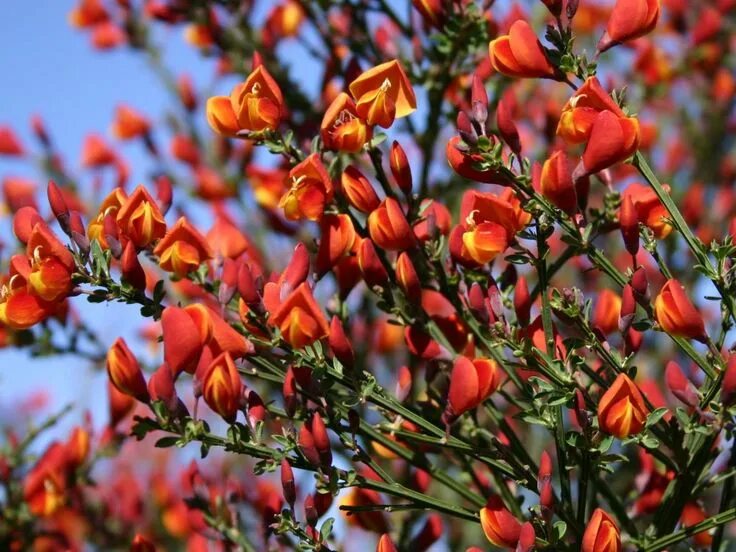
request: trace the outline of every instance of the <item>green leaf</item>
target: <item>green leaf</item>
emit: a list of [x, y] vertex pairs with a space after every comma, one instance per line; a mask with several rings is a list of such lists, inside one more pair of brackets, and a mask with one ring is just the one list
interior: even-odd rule
[[662, 418], [669, 410], [667, 407], [662, 407], [655, 410], [648, 415], [646, 423], [646, 427], [650, 427], [657, 424]]

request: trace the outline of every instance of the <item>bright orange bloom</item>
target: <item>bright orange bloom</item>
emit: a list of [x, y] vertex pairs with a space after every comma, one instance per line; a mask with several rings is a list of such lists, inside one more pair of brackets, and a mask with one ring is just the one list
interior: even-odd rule
[[617, 0], [607, 24], [606, 33], [598, 45], [599, 51], [603, 52], [620, 43], [638, 38], [651, 32], [656, 26], [660, 12], [660, 0]]
[[546, 56], [541, 44], [529, 24], [525, 21], [520, 19], [513, 23], [509, 30], [509, 34], [501, 36], [490, 42], [489, 49], [491, 64], [496, 71], [510, 77], [527, 78], [554, 78], [556, 73], [555, 69]]
[[341, 189], [351, 206], [364, 213], [370, 213], [379, 206], [380, 201], [373, 187], [365, 176], [353, 165], [346, 167], [341, 176]]
[[305, 218], [315, 221], [321, 218], [326, 204], [333, 198], [333, 186], [328, 174], [317, 153], [314, 153], [292, 168], [288, 176], [288, 182], [292, 185], [281, 198], [279, 205], [284, 211], [286, 218], [290, 220], [298, 220]]
[[477, 224], [470, 218], [462, 228], [462, 246], [458, 256], [464, 259], [469, 259], [481, 266], [490, 262], [507, 249], [509, 245], [509, 240], [508, 235], [504, 227], [494, 222], [482, 222]]
[[182, 277], [196, 269], [204, 262], [213, 258], [212, 250], [202, 234], [182, 216], [160, 241], [154, 250], [154, 254], [158, 256], [161, 268], [178, 276]]
[[45, 301], [52, 302], [61, 300], [71, 292], [72, 286], [71, 275], [75, 267], [74, 259], [71, 253], [59, 240], [44, 222], [39, 222], [34, 227], [26, 247], [26, 253], [31, 262], [31, 270], [27, 277], [30, 291]]
[[401, 252], [398, 257], [396, 263], [396, 278], [397, 282], [404, 292], [409, 300], [416, 304], [416, 302], [421, 300], [421, 283], [418, 275], [409, 255], [405, 252]]
[[399, 203], [394, 198], [386, 198], [368, 217], [367, 224], [370, 237], [377, 246], [387, 250], [404, 250], [413, 246], [415, 242], [414, 234]]
[[372, 138], [372, 128], [362, 119], [358, 115], [355, 103], [349, 95], [342, 92], [333, 101], [325, 112], [320, 128], [322, 140], [327, 149], [355, 153], [361, 150], [364, 144]]
[[450, 378], [450, 383], [448, 395], [448, 410], [453, 419], [468, 411], [476, 408], [498, 388], [501, 380], [501, 369], [497, 362], [491, 359], [480, 358], [472, 360], [464, 356], [459, 356], [455, 361]]
[[285, 299], [271, 315], [268, 320], [269, 325], [278, 327], [284, 340], [295, 349], [301, 349], [314, 342], [325, 337], [329, 334], [329, 326], [321, 309], [315, 300], [308, 284], [303, 282]]
[[622, 298], [613, 291], [609, 289], [604, 289], [599, 293], [592, 316], [592, 322], [593, 326], [599, 329], [605, 334], [610, 334], [614, 332], [618, 329], [618, 323], [622, 302]]
[[521, 531], [521, 524], [504, 506], [502, 500], [497, 496], [493, 496], [488, 502], [486, 506], [480, 510], [480, 517], [481, 525], [485, 535], [490, 542], [496, 546], [503, 548], [512, 549], [516, 547]]
[[234, 423], [238, 411], [243, 397], [243, 383], [231, 356], [228, 352], [224, 352], [215, 358], [208, 367], [202, 379], [202, 396], [207, 405], [229, 423]]
[[641, 432], [645, 425], [648, 411], [641, 393], [635, 383], [626, 375], [621, 373], [600, 399], [598, 406], [598, 415], [599, 425], [602, 431], [620, 438], [624, 438]]
[[278, 125], [284, 113], [284, 100], [279, 86], [264, 66], [260, 65], [248, 77], [246, 81], [234, 87], [229, 97], [225, 96], [216, 96], [208, 99], [206, 107], [207, 118], [211, 127], [220, 134], [227, 136], [234, 136], [241, 130], [260, 132], [267, 130], [274, 130]]
[[106, 365], [109, 378], [113, 385], [121, 392], [137, 399], [142, 402], [148, 402], [149, 398], [146, 383], [139, 364], [136, 358], [130, 350], [123, 338], [118, 338], [108, 351], [107, 356]]
[[654, 307], [655, 318], [664, 331], [672, 335], [694, 339], [705, 343], [707, 337], [702, 316], [689, 299], [679, 281], [670, 278], [665, 284], [655, 300]]
[[148, 119], [135, 110], [128, 106], [122, 105], [116, 108], [114, 120], [111, 129], [112, 134], [117, 138], [121, 140], [129, 140], [147, 134], [150, 130], [150, 123]]
[[166, 232], [166, 223], [156, 202], [144, 187], [138, 186], [132, 194], [127, 198], [118, 211], [116, 221], [122, 234], [132, 241], [137, 248], [144, 248], [159, 239], [163, 238]]
[[633, 117], [620, 117], [607, 110], [598, 114], [591, 129], [590, 136], [583, 155], [581, 165], [574, 174], [575, 179], [596, 173], [612, 166], [619, 162], [623, 161], [635, 153], [639, 145], [639, 124], [637, 119]]
[[318, 276], [322, 276], [353, 250], [356, 243], [357, 234], [353, 225], [351, 218], [345, 214], [328, 214], [320, 221], [320, 231], [321, 237], [315, 265]]
[[[29, 290], [26, 279], [11, 268], [10, 278], [3, 284], [0, 299], [0, 323], [14, 329], [27, 329], [52, 315], [56, 310], [56, 306], [43, 300]], [[27, 259], [23, 258], [23, 262], [28, 263]]]
[[384, 128], [389, 128], [396, 118], [402, 118], [412, 113], [416, 108], [416, 99], [411, 83], [398, 60], [393, 60], [374, 67], [364, 72], [349, 85], [350, 92], [357, 102], [357, 113], [369, 125], [378, 125]]
[[[380, 510], [367, 510], [355, 512], [345, 518], [349, 525], [356, 525], [364, 529], [364, 530], [382, 534], [387, 532], [389, 527], [384, 513]], [[341, 501], [341, 505], [348, 506], [374, 506], [384, 503], [380, 494], [371, 489], [366, 489], [358, 487], [352, 487]]]
[[564, 106], [560, 118], [557, 129], [557, 134], [563, 138], [567, 143], [574, 144], [582, 143], [588, 140], [594, 123], [599, 113], [603, 111], [609, 111], [619, 117], [624, 118], [625, 114], [612, 98], [603, 88], [596, 77], [589, 77]]
[[109, 215], [114, 221], [117, 216], [118, 211], [128, 197], [125, 191], [119, 187], [115, 187], [106, 197], [101, 204], [97, 214], [89, 223], [87, 229], [87, 237], [91, 240], [97, 240], [100, 245], [103, 249], [108, 249], [109, 245], [105, 237], [104, 224], [105, 218]]
[[376, 548], [376, 552], [398, 552], [396, 547], [391, 538], [389, 534], [384, 533], [380, 538]]
[[621, 552], [622, 548], [619, 530], [615, 522], [606, 512], [598, 507], [593, 513], [586, 527], [581, 548], [581, 552]]
[[[623, 193], [623, 198], [630, 198], [636, 212], [638, 222], [642, 223], [652, 230], [656, 239], [664, 239], [671, 233], [673, 229], [672, 225], [668, 222], [669, 214], [666, 208], [661, 202], [652, 188], [646, 184], [638, 183], [632, 183]], [[665, 185], [665, 189], [669, 192], [669, 186]], [[638, 240], [638, 228], [636, 234]]]
[[261, 206], [269, 210], [273, 210], [278, 207], [279, 201], [288, 187], [286, 184], [287, 171], [281, 168], [267, 169], [259, 167], [254, 164], [250, 164], [246, 170], [246, 174], [248, 178], [256, 202]]

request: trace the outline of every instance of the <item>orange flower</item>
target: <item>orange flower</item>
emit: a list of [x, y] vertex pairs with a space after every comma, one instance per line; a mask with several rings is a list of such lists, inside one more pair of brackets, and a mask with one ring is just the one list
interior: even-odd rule
[[594, 123], [599, 113], [607, 110], [619, 117], [624, 118], [625, 114], [617, 104], [603, 88], [596, 77], [589, 77], [564, 106], [558, 123], [557, 132], [567, 143], [574, 144], [582, 143], [588, 140]]
[[457, 235], [461, 235], [462, 244], [459, 252], [456, 245], [450, 249], [457, 251], [455, 257], [464, 262], [472, 261], [478, 265], [484, 265], [490, 262], [506, 250], [509, 244], [508, 235], [504, 227], [494, 222], [482, 222], [477, 225], [471, 216], [465, 225], [461, 225], [451, 233], [450, 242], [457, 242]]
[[343, 172], [341, 178], [341, 189], [351, 206], [363, 213], [369, 213], [379, 206], [380, 201], [373, 187], [364, 175], [354, 166], [350, 165]]
[[155, 201], [144, 187], [138, 186], [133, 193], [125, 201], [121, 206], [117, 214], [116, 221], [122, 233], [132, 241], [137, 248], [144, 248], [165, 235], [166, 231], [166, 223]]
[[98, 213], [90, 222], [87, 229], [87, 235], [90, 240], [97, 240], [100, 245], [103, 249], [109, 248], [104, 231], [104, 218], [109, 215], [116, 219], [119, 210], [128, 197], [126, 193], [121, 187], [116, 187], [108, 194], [101, 204]]
[[228, 352], [224, 352], [213, 360], [207, 369], [202, 379], [202, 396], [207, 405], [229, 423], [234, 423], [238, 411], [243, 397], [243, 383], [231, 356]]
[[481, 525], [485, 535], [490, 542], [496, 546], [503, 548], [515, 548], [519, 539], [521, 531], [521, 525], [517, 519], [503, 506], [503, 503], [499, 497], [493, 495], [487, 504], [480, 512], [480, 517]]
[[372, 129], [365, 121], [358, 116], [355, 103], [349, 95], [342, 91], [333, 101], [325, 112], [320, 128], [322, 140], [327, 149], [355, 153], [361, 150], [364, 144], [372, 138]]
[[[637, 217], [637, 221], [645, 225], [653, 231], [654, 235], [657, 239], [664, 239], [671, 233], [673, 229], [672, 225], [668, 222], [669, 214], [666, 208], [661, 202], [654, 191], [648, 185], [640, 183], [633, 183], [623, 192], [623, 198], [629, 198], [633, 204]], [[636, 239], [638, 244], [638, 227], [636, 230]], [[665, 185], [665, 189], [669, 192], [669, 186]]]
[[421, 299], [421, 283], [413, 263], [406, 252], [401, 252], [398, 257], [396, 263], [396, 278], [397, 282], [411, 302], [415, 303]]
[[234, 136], [239, 132], [243, 130], [258, 132], [275, 129], [284, 115], [284, 100], [279, 86], [264, 66], [260, 65], [249, 75], [246, 81], [235, 86], [229, 96], [216, 96], [208, 99], [206, 107], [207, 118], [210, 125], [217, 133], [227, 136]]
[[322, 311], [316, 302], [307, 283], [303, 282], [282, 302], [269, 318], [268, 323], [279, 328], [283, 339], [292, 347], [298, 349], [303, 348], [329, 335], [329, 327]]
[[139, 363], [128, 347], [123, 338], [118, 338], [108, 351], [106, 363], [107, 371], [111, 382], [117, 390], [142, 402], [148, 402], [149, 396], [146, 385]]
[[402, 118], [412, 113], [416, 108], [416, 98], [410, 82], [399, 61], [393, 60], [374, 67], [364, 72], [349, 85], [350, 92], [357, 102], [356, 110], [358, 115], [369, 125], [378, 125], [384, 128], [389, 128], [396, 118]]
[[150, 130], [150, 123], [148, 119], [135, 110], [127, 106], [121, 105], [116, 108], [115, 117], [111, 129], [112, 134], [117, 138], [121, 140], [128, 140], [148, 134]]
[[607, 110], [599, 113], [594, 121], [586, 147], [584, 151], [581, 164], [573, 175], [574, 180], [606, 169], [626, 159], [635, 153], [639, 145], [639, 124], [637, 119], [632, 117], [620, 117]]
[[491, 64], [496, 71], [510, 77], [527, 78], [554, 78], [556, 73], [555, 67], [550, 63], [546, 56], [543, 48], [532, 29], [526, 21], [520, 19], [514, 22], [509, 29], [509, 34], [501, 36], [490, 42], [489, 49]]
[[450, 383], [448, 395], [448, 413], [451, 419], [458, 417], [464, 413], [477, 407], [497, 389], [500, 383], [501, 375], [501, 368], [495, 360], [481, 358], [472, 360], [464, 356], [459, 356], [455, 361], [450, 378]]
[[[8, 327], [19, 330], [29, 328], [52, 315], [57, 309], [56, 305], [44, 301], [29, 290], [26, 279], [11, 268], [11, 274], [7, 282], [3, 284], [0, 299], [0, 322]], [[28, 263], [28, 259], [22, 258], [22, 262]]]
[[603, 52], [620, 43], [638, 38], [651, 32], [656, 26], [660, 11], [660, 0], [617, 0], [607, 24], [606, 32], [599, 43], [598, 50]]
[[618, 321], [621, 310], [622, 300], [616, 293], [609, 289], [604, 289], [598, 295], [592, 317], [592, 323], [594, 327], [599, 329], [605, 334], [610, 334], [614, 332], [618, 329]]
[[27, 255], [31, 263], [31, 271], [26, 275], [30, 291], [45, 301], [52, 302], [61, 300], [71, 292], [72, 286], [71, 275], [75, 267], [74, 259], [71, 253], [58, 239], [44, 222], [39, 222], [33, 228], [26, 249]]
[[581, 548], [581, 552], [621, 552], [621, 543], [619, 530], [615, 522], [606, 512], [598, 507], [593, 513], [586, 527]]
[[314, 153], [292, 168], [288, 176], [291, 186], [282, 197], [279, 203], [279, 207], [283, 208], [286, 218], [290, 220], [298, 220], [305, 218], [315, 221], [321, 218], [326, 204], [333, 198], [333, 187], [328, 174], [317, 153]]
[[394, 198], [386, 198], [368, 217], [367, 224], [370, 237], [377, 246], [387, 250], [404, 250], [413, 246], [415, 241], [413, 233], [399, 203]]
[[154, 250], [154, 254], [158, 256], [161, 268], [178, 276], [182, 277], [196, 269], [204, 262], [212, 258], [213, 253], [208, 243], [198, 230], [187, 221], [185, 217], [181, 217], [172, 228], [158, 244]]
[[702, 316], [692, 303], [685, 293], [683, 288], [679, 281], [670, 278], [664, 285], [656, 299], [654, 304], [655, 318], [664, 331], [672, 335], [694, 339], [705, 343], [707, 337]]
[[624, 438], [641, 432], [645, 425], [648, 411], [641, 393], [635, 383], [626, 375], [621, 372], [617, 377], [613, 384], [601, 397], [598, 406], [598, 417], [601, 430], [619, 438]]
[[316, 259], [315, 268], [318, 276], [322, 276], [333, 267], [344, 257], [352, 251], [356, 242], [357, 235], [351, 219], [347, 214], [328, 214], [320, 221], [320, 229], [321, 237]]

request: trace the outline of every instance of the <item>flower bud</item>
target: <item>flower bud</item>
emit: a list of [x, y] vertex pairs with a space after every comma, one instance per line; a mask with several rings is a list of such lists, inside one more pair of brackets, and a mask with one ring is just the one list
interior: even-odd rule
[[418, 275], [410, 258], [406, 252], [402, 252], [397, 259], [396, 264], [396, 277], [399, 284], [409, 300], [415, 304], [421, 300], [421, 286]]
[[647, 419], [648, 411], [642, 395], [635, 383], [625, 374], [621, 373], [600, 399], [598, 406], [598, 416], [600, 429], [604, 432], [621, 438], [640, 433], [644, 428]]
[[54, 215], [59, 223], [61, 228], [66, 234], [70, 233], [69, 221], [70, 217], [70, 212], [63, 195], [60, 189], [53, 180], [50, 180], [47, 188], [47, 195], [50, 206]]
[[352, 346], [350, 342], [345, 334], [343, 326], [340, 320], [337, 316], [333, 316], [330, 324], [329, 341], [330, 348], [337, 359], [345, 366], [351, 368], [354, 363], [354, 354]]
[[486, 89], [480, 76], [475, 72], [472, 77], [471, 90], [471, 107], [472, 119], [484, 135], [485, 133], [485, 126], [488, 115], [488, 99]]
[[667, 387], [674, 396], [686, 405], [690, 407], [694, 407], [698, 405], [699, 401], [699, 397], [696, 388], [687, 378], [678, 364], [673, 361], [669, 361], [666, 366], [665, 371], [665, 382]]
[[498, 496], [493, 496], [486, 505], [480, 512], [481, 525], [485, 535], [492, 544], [501, 548], [515, 548], [519, 540], [521, 529], [521, 525], [517, 519], [503, 505], [503, 503]]
[[581, 552], [621, 552], [621, 542], [619, 529], [614, 521], [606, 512], [598, 507], [593, 513], [586, 527], [583, 537]]
[[241, 399], [243, 395], [243, 383], [231, 356], [229, 352], [223, 352], [211, 362], [202, 378], [202, 396], [207, 405], [229, 423], [234, 423], [241, 404]]
[[656, 26], [660, 11], [660, 0], [617, 0], [612, 11], [606, 28], [606, 32], [598, 44], [598, 51], [603, 52], [618, 44], [641, 37], [651, 32]]
[[149, 396], [146, 385], [139, 363], [122, 338], [118, 338], [109, 350], [107, 354], [107, 371], [111, 382], [119, 391], [142, 402], [149, 402]]
[[598, 329], [605, 335], [615, 332], [618, 328], [618, 324], [621, 312], [622, 300], [616, 293], [609, 289], [604, 289], [598, 295], [591, 321], [594, 328]]
[[637, 211], [630, 195], [625, 194], [623, 197], [619, 215], [620, 227], [625, 247], [629, 254], [635, 257], [639, 249], [639, 224]]
[[697, 340], [704, 343], [707, 337], [702, 316], [689, 299], [679, 281], [670, 278], [665, 284], [654, 302], [654, 308], [655, 318], [664, 331], [673, 335]]
[[407, 196], [411, 195], [412, 189], [412, 177], [411, 168], [404, 150], [398, 142], [394, 141], [391, 147], [389, 160], [390, 168], [394, 179], [401, 190]]
[[132, 242], [128, 241], [124, 249], [120, 260], [122, 277], [128, 283], [138, 290], [145, 290], [146, 286], [146, 276], [143, 268], [138, 258], [138, 255]]
[[499, 387], [501, 376], [501, 369], [496, 361], [489, 359], [479, 359], [471, 360], [464, 356], [459, 356], [454, 363], [450, 378], [450, 384], [448, 394], [448, 420], [455, 419], [467, 411], [475, 408], [480, 404]]
[[296, 490], [294, 474], [290, 464], [287, 459], [283, 458], [281, 462], [281, 482], [284, 500], [288, 503], [291, 509], [293, 510], [296, 498]]
[[491, 64], [496, 71], [510, 77], [527, 78], [553, 78], [555, 74], [555, 69], [546, 56], [543, 48], [534, 32], [527, 22], [523, 20], [517, 20], [511, 25], [508, 35], [501, 36], [490, 42], [489, 49]]
[[530, 313], [532, 304], [527, 282], [525, 276], [519, 276], [514, 291], [514, 306], [518, 323], [523, 327], [528, 326], [530, 321]]
[[386, 198], [368, 217], [367, 224], [370, 237], [377, 246], [390, 251], [398, 251], [408, 249], [414, 245], [415, 239], [413, 232], [399, 203], [394, 198]]
[[389, 283], [389, 276], [383, 264], [378, 256], [372, 241], [365, 237], [361, 242], [358, 248], [358, 261], [361, 272], [365, 281], [368, 286], [372, 287], [376, 286], [383, 287]]
[[343, 193], [352, 207], [363, 213], [367, 214], [373, 211], [380, 205], [380, 201], [373, 187], [364, 175], [353, 165], [346, 167], [341, 176], [341, 185]]

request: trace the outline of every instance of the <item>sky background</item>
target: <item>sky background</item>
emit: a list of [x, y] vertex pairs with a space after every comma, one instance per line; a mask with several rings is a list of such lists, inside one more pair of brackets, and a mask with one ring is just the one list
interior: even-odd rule
[[[90, 131], [98, 132], [114, 144], [109, 129], [116, 104], [127, 103], [152, 118], [162, 116], [171, 101], [143, 57], [123, 47], [110, 52], [100, 52], [91, 48], [88, 35], [70, 26], [66, 18], [74, 3], [68, 0], [48, 2], [3, 2], [3, 16], [0, 20], [0, 73], [4, 76], [0, 89], [0, 124], [9, 125], [15, 130], [28, 150], [37, 151], [37, 145], [31, 134], [30, 119], [34, 113], [42, 117], [70, 172], [88, 184], [91, 176], [80, 168], [81, 143]], [[46, 411], [53, 411], [72, 401], [77, 407], [66, 424], [78, 421], [85, 407], [93, 410], [97, 427], [106, 420], [105, 372], [90, 370], [87, 362], [74, 357], [30, 359], [26, 351], [8, 348], [0, 351], [0, 421], [17, 409], [19, 403], [37, 391], [47, 390], [50, 402]], [[136, 341], [137, 308], [124, 305], [88, 305], [80, 297], [72, 302], [109, 345], [121, 334], [133, 345]], [[208, 82], [211, 75], [210, 64], [203, 61], [181, 38], [183, 28], [179, 27], [160, 37], [167, 64], [178, 72], [186, 71], [198, 82]], [[43, 202], [46, 183], [33, 162], [0, 157], [0, 180], [10, 175], [32, 178], [40, 186], [39, 201]], [[121, 145], [120, 150], [132, 169], [129, 186], [145, 183], [151, 166], [139, 143]], [[5, 241], [13, 239], [9, 232], [11, 220], [6, 211], [0, 219], [0, 234]]]

